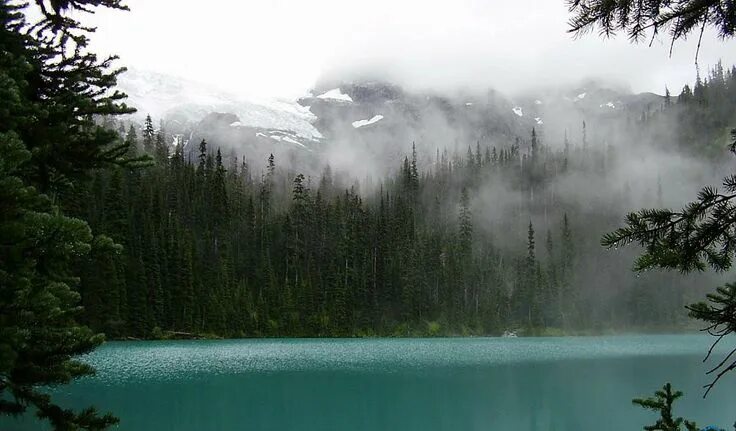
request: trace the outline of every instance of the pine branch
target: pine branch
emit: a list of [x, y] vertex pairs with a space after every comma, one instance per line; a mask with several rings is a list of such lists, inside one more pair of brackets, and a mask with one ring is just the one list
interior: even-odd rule
[[647, 32], [652, 31], [652, 38], [663, 29], [668, 30], [672, 41], [685, 39], [689, 33], [700, 28], [701, 37], [706, 25], [717, 29], [721, 38], [730, 38], [736, 34], [736, 3], [716, 0], [668, 0], [652, 1], [630, 0], [615, 1], [605, 0], [567, 0], [568, 8], [573, 15], [569, 22], [569, 32], [579, 36], [591, 31], [597, 27], [601, 36], [610, 38], [620, 32], [625, 32], [630, 40], [635, 43], [645, 40]]
[[730, 193], [722, 194], [712, 187], [704, 187], [698, 195], [698, 200], [685, 206], [682, 210], [677, 212], [659, 209], [645, 209], [626, 215], [626, 226], [603, 236], [600, 244], [609, 249], [636, 243], [646, 250], [636, 261], [634, 270], [641, 271], [656, 267], [668, 269], [677, 269], [682, 272], [701, 271], [708, 266], [719, 271], [724, 271], [730, 267], [736, 245], [736, 207], [731, 203], [736, 196], [736, 178], [731, 176], [724, 179], [723, 186]]
[[[718, 337], [712, 344], [703, 362], [709, 359], [713, 351], [723, 338], [736, 332], [736, 284], [731, 283], [720, 287], [713, 293], [707, 295], [708, 303], [701, 302], [686, 307], [691, 317], [705, 322], [710, 325], [705, 330]], [[704, 386], [706, 390], [703, 396], [706, 397], [719, 380], [728, 372], [736, 369], [736, 360], [726, 366], [729, 360], [736, 352], [734, 347], [717, 365], [707, 372], [708, 375], [719, 371], [714, 380]]]

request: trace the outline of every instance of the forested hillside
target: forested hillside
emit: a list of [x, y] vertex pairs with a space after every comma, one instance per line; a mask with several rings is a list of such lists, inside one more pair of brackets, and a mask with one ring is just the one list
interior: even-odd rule
[[[629, 274], [632, 253], [607, 253], [599, 248], [600, 235], [618, 225], [624, 213], [643, 200], [662, 207], [663, 194], [678, 192], [676, 183], [620, 180], [629, 162], [628, 151], [602, 139], [583, 122], [567, 135], [541, 138], [536, 129], [507, 142], [472, 142], [465, 151], [438, 149], [432, 154], [418, 153], [411, 143], [404, 143], [406, 158], [396, 161], [392, 174], [369, 185], [355, 180], [337, 166], [325, 168], [321, 176], [305, 177], [295, 165], [274, 158], [255, 160], [212, 142], [174, 140], [149, 120], [142, 126], [109, 122], [131, 146], [131, 155], [150, 154], [153, 166], [141, 169], [119, 168], [97, 172], [84, 187], [63, 198], [68, 212], [88, 219], [94, 231], [107, 234], [114, 242], [98, 240], [84, 266], [81, 288], [85, 323], [111, 337], [158, 337], [170, 332], [227, 336], [308, 336], [498, 334], [510, 329], [536, 333], [682, 328], [686, 317], [683, 307], [710, 285], [698, 277], [683, 278], [663, 273]], [[736, 120], [736, 73], [718, 68], [677, 97], [666, 96], [661, 106], [651, 107], [627, 123], [631, 135], [656, 144], [657, 152], [682, 152], [700, 157], [726, 154], [726, 126]]]

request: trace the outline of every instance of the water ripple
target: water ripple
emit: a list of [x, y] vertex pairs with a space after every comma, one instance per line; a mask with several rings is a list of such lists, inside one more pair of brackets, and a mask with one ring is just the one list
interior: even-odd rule
[[388, 373], [440, 368], [450, 364], [454, 367], [491, 366], [543, 361], [616, 358], [638, 356], [671, 355], [703, 355], [712, 339], [701, 335], [649, 336], [572, 337], [560, 338], [455, 338], [433, 339], [298, 339], [110, 342], [83, 359], [98, 369], [98, 375], [94, 379], [104, 384], [115, 384], [133, 380], [175, 380], [184, 377], [194, 379], [202, 376], [316, 370]]

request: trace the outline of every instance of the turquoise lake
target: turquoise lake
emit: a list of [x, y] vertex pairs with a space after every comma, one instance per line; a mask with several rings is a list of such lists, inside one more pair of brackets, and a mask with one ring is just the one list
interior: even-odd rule
[[[642, 426], [654, 422], [655, 415], [632, 405], [631, 398], [650, 394], [668, 380], [686, 393], [676, 407], [676, 414], [696, 420], [700, 426], [715, 424], [731, 431], [736, 415], [736, 374], [725, 377], [704, 401], [702, 386], [710, 380], [704, 373], [736, 340], [726, 340], [708, 364], [701, 362], [712, 338], [701, 335], [644, 335], [636, 336], [541, 338], [357, 339], [295, 339], [135, 342], [109, 342], [85, 359], [98, 368], [98, 375], [53, 391], [65, 406], [95, 405], [121, 417], [120, 430], [422, 430], [518, 430], [603, 431], [641, 430]], [[1, 430], [46, 430], [34, 420], [0, 420]]]

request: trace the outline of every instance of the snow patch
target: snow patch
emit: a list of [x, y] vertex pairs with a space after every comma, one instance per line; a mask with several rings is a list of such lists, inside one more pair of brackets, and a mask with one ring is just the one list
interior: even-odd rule
[[348, 102], [353, 102], [352, 98], [348, 94], [342, 93], [341, 88], [335, 88], [317, 96], [316, 97], [320, 99], [338, 100]]
[[269, 137], [265, 134], [261, 132], [257, 132], [255, 135], [257, 137], [261, 137], [266, 138]]
[[607, 107], [612, 108], [610, 109], [615, 109], [615, 104], [612, 102], [608, 102], [608, 103], [600, 105], [600, 108]]
[[465, 106], [471, 106], [474, 104], [471, 102], [467, 102], [466, 101]]
[[576, 101], [582, 100], [586, 97], [587, 93], [585, 92], [578, 94], [575, 99], [578, 100]]
[[375, 115], [375, 116], [367, 120], [358, 120], [351, 123], [354, 128], [358, 128], [373, 124], [383, 119], [383, 115]]
[[[297, 146], [308, 149], [305, 145], [289, 136], [285, 135], [283, 135], [271, 134], [269, 137], [274, 140], [281, 142], [285, 142], [297, 145]], [[265, 137], [266, 135], [260, 134]]]
[[535, 100], [535, 105], [541, 105], [544, 103], [540, 100]]
[[239, 121], [237, 121], [232, 123], [231, 122], [230, 127], [238, 127], [242, 126], [242, 123]]
[[514, 113], [515, 114], [520, 117], [523, 117], [523, 111], [521, 107], [514, 107], [512, 110]]
[[300, 105], [295, 101], [279, 99], [247, 97], [232, 93], [201, 83], [154, 72], [132, 69], [118, 76], [118, 88], [130, 96], [125, 103], [138, 109], [138, 114], [132, 114], [134, 118], [142, 119], [145, 114], [150, 114], [154, 119], [170, 117], [185, 121], [197, 122], [211, 112], [231, 113], [237, 115], [240, 121], [240, 126], [293, 131], [298, 136], [315, 141], [324, 138], [312, 123], [318, 119], [308, 108]]
[[306, 146], [292, 138], [287, 136], [285, 136], [281, 139], [285, 142], [288, 142], [294, 144], [295, 144], [301, 147], [306, 148]]
[[534, 119], [538, 125], [542, 125], [544, 124], [542, 119], [539, 117], [535, 117]]

